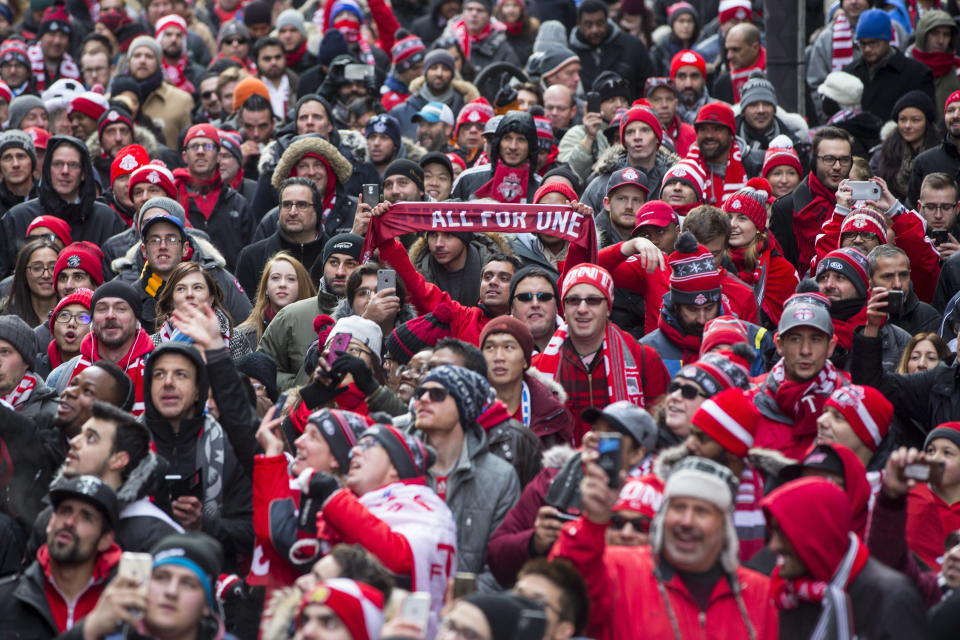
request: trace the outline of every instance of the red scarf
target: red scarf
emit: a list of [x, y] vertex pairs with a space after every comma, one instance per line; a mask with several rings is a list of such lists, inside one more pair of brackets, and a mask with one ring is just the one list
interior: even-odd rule
[[512, 36], [519, 36], [522, 34], [525, 24], [523, 20], [516, 22], [503, 22], [507, 33]]
[[231, 11], [226, 11], [220, 7], [220, 2], [216, 1], [213, 6], [213, 10], [218, 19], [219, 24], [223, 25], [233, 20], [239, 11], [241, 6], [239, 5]]
[[8, 404], [18, 411], [26, 404], [37, 385], [38, 381], [37, 377], [31, 372], [27, 371], [22, 378], [18, 386], [5, 396], [0, 397], [0, 399]]
[[693, 160], [700, 165], [707, 177], [706, 188], [704, 194], [704, 204], [719, 206], [731, 195], [740, 189], [746, 184], [747, 176], [742, 161], [742, 151], [738, 141], [733, 139], [725, 166], [725, 172], [722, 176], [715, 173], [700, 155], [697, 143], [691, 144], [686, 158]]
[[[212, 216], [223, 186], [218, 167], [211, 178], [202, 180], [192, 177], [189, 170], [185, 168], [177, 168], [173, 172], [178, 192], [178, 201], [189, 216], [191, 200], [195, 203], [197, 208], [207, 221]], [[199, 191], [191, 191], [188, 187], [201, 189]]]
[[553, 169], [559, 154], [559, 149], [557, 145], [553, 145], [543, 166], [538, 169], [537, 173], [542, 177], [548, 172]]
[[[771, 595], [774, 606], [780, 610], [794, 609], [802, 603], [821, 603], [826, 593], [829, 584], [806, 576], [793, 579], [787, 579], [780, 576], [780, 568], [778, 565], [771, 574]], [[863, 543], [858, 540], [855, 558], [844, 587], [849, 587], [850, 583], [859, 575], [869, 558], [869, 550]]]
[[245, 175], [242, 164], [238, 171], [234, 177], [231, 181], [229, 186], [242, 194], [242, 188]]
[[842, 347], [848, 351], [852, 350], [852, 342], [853, 332], [855, 328], [865, 325], [867, 320], [866, 311], [866, 304], [864, 300], [863, 307], [854, 315], [846, 320], [836, 318], [832, 317], [834, 332], [838, 346]]
[[48, 343], [47, 352], [50, 363], [51, 370], [62, 364], [65, 360], [61, 354], [55, 340], [52, 340]]
[[501, 203], [526, 203], [530, 174], [530, 166], [528, 162], [516, 167], [509, 167], [499, 161], [495, 166], [492, 177], [489, 181], [477, 189], [473, 199], [490, 198]]
[[339, 409], [350, 411], [365, 416], [369, 415], [370, 411], [366, 402], [366, 395], [357, 387], [355, 383], [350, 383], [345, 390], [341, 392], [336, 396], [335, 403]]
[[798, 250], [798, 263], [804, 270], [815, 254], [815, 242], [823, 223], [832, 213], [836, 205], [836, 194], [828, 189], [816, 176], [815, 172], [809, 172], [808, 177], [808, 186], [813, 196], [809, 203], [793, 216], [793, 230]]
[[832, 48], [831, 71], [840, 71], [848, 64], [852, 62], [854, 58], [853, 39], [853, 30], [849, 21], [844, 12], [838, 9], [835, 15], [832, 27]]
[[917, 60], [930, 68], [935, 79], [938, 78], [952, 71], [955, 72], [960, 66], [960, 57], [956, 56], [953, 52], [927, 52], [914, 48], [911, 55]]
[[680, 328], [670, 321], [666, 314], [662, 310], [658, 317], [658, 327], [669, 341], [681, 349], [681, 362], [685, 364], [697, 361], [699, 358], [700, 347], [702, 340], [702, 335], [694, 335], [683, 333]]
[[731, 70], [731, 78], [733, 90], [734, 103], [740, 102], [740, 90], [748, 79], [752, 71], [757, 70], [766, 71], [766, 52], [765, 47], [760, 46], [759, 55], [753, 64], [743, 68], [739, 68], [735, 70]]
[[847, 384], [847, 380], [831, 361], [827, 360], [821, 370], [813, 380], [804, 382], [796, 382], [786, 379], [784, 366], [782, 358], [766, 376], [764, 392], [772, 396], [780, 410], [785, 416], [793, 421], [793, 432], [799, 438], [815, 434], [817, 430], [816, 420], [822, 413], [824, 404], [834, 390]]
[[[145, 412], [143, 378], [147, 354], [154, 349], [154, 345], [149, 335], [141, 328], [135, 338], [127, 354], [116, 363], [123, 370], [133, 383], [135, 396], [135, 402], [131, 412], [137, 418]], [[71, 375], [71, 379], [102, 357], [99, 353], [99, 344], [94, 333], [90, 331], [81, 341], [80, 356]]]
[[196, 92], [194, 87], [186, 75], [186, 66], [187, 62], [185, 57], [181, 56], [177, 60], [176, 64], [170, 64], [164, 56], [162, 63], [163, 72], [165, 79], [176, 87], [192, 94]]
[[285, 53], [286, 64], [288, 68], [291, 68], [298, 64], [307, 51], [307, 41], [305, 40], [293, 51]]

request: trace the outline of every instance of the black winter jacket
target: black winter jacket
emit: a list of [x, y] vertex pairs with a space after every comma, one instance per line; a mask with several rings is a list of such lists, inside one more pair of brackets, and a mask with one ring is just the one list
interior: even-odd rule
[[861, 57], [844, 67], [844, 71], [856, 76], [863, 82], [864, 88], [861, 103], [865, 111], [872, 113], [883, 121], [890, 119], [894, 105], [903, 96], [911, 91], [916, 90], [923, 92], [936, 104], [935, 89], [931, 68], [914, 59], [906, 57], [899, 49], [892, 48], [889, 56], [880, 62], [876, 68], [871, 70], [865, 59]]
[[642, 95], [646, 79], [654, 74], [653, 65], [646, 47], [635, 37], [622, 31], [613, 21], [608, 21], [608, 35], [600, 45], [594, 46], [587, 43], [580, 38], [579, 28], [575, 28], [569, 33], [568, 46], [581, 58], [581, 82], [584, 87], [590, 87], [598, 75], [604, 71], [614, 71], [629, 82], [632, 88], [631, 95]]
[[257, 222], [244, 197], [228, 185], [223, 185], [217, 202], [209, 219], [205, 217], [191, 199], [187, 217], [191, 227], [204, 231], [225, 258], [227, 269], [231, 270], [235, 269], [240, 251], [251, 241]]
[[44, 577], [42, 567], [35, 561], [20, 575], [11, 576], [0, 582], [0, 637], [11, 640], [48, 640], [57, 637], [59, 632], [49, 607], [44, 591]]
[[891, 323], [907, 332], [911, 336], [921, 333], [935, 332], [939, 329], [941, 317], [940, 313], [931, 305], [919, 300], [911, 287], [904, 300], [903, 311], [898, 316], [891, 318]]
[[309, 269], [321, 255], [324, 246], [329, 237], [322, 231], [315, 240], [305, 243], [293, 243], [279, 227], [273, 234], [246, 247], [240, 254], [236, 272], [237, 278], [250, 300], [254, 300], [263, 270], [268, 260], [279, 251], [285, 251], [289, 253]]
[[956, 178], [960, 169], [960, 153], [953, 138], [948, 133], [941, 144], [921, 153], [915, 158], [912, 169], [908, 193], [909, 203], [914, 204], [919, 200], [922, 181], [927, 174], [937, 172], [944, 172]]

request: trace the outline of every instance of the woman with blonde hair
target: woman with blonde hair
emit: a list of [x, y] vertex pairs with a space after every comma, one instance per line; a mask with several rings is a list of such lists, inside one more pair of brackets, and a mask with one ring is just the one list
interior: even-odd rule
[[913, 336], [905, 346], [896, 370], [897, 374], [910, 374], [934, 369], [950, 355], [950, 350], [945, 340], [936, 333], [919, 333]]
[[255, 350], [268, 324], [282, 308], [293, 302], [317, 296], [317, 289], [304, 265], [289, 253], [281, 251], [273, 255], [265, 264], [256, 292], [253, 308], [245, 320], [235, 330], [244, 336], [251, 349]]

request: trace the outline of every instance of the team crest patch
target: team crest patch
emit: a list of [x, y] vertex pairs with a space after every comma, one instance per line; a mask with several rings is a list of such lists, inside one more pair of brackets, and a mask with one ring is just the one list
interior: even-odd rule
[[80, 268], [80, 257], [74, 254], [69, 256], [66, 263], [68, 268]]

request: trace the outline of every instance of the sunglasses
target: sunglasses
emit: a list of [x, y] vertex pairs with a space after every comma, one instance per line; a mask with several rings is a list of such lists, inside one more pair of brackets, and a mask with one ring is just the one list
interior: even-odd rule
[[216, 94], [216, 90], [208, 90], [210, 91], [205, 91], [201, 93], [201, 97], [204, 99], [209, 99], [215, 96]]
[[515, 299], [525, 303], [530, 303], [535, 297], [538, 302], [548, 302], [554, 299], [555, 295], [550, 292], [527, 292], [523, 293], [519, 293], [515, 295]]
[[631, 524], [635, 531], [645, 534], [649, 532], [651, 524], [651, 519], [644, 516], [640, 516], [635, 518], [626, 518], [622, 516], [613, 514], [609, 526], [616, 530], [622, 530], [628, 523]]
[[234, 46], [247, 43], [246, 39], [240, 38], [230, 38], [223, 41], [224, 45]]
[[429, 388], [421, 386], [415, 388], [413, 397], [418, 400], [421, 400], [424, 394], [428, 394], [428, 398], [431, 403], [441, 403], [448, 397], [449, 393], [445, 388], [439, 387], [431, 387]]
[[563, 300], [563, 302], [565, 307], [574, 308], [578, 308], [582, 303], [586, 302], [588, 306], [593, 307], [598, 306], [607, 300], [602, 296], [589, 296], [583, 297], [573, 296], [569, 296]]
[[706, 395], [693, 385], [676, 382], [671, 382], [668, 387], [668, 394], [675, 393], [678, 389], [681, 393], [681, 396], [685, 399], [692, 400], [699, 396], [706, 397]]

